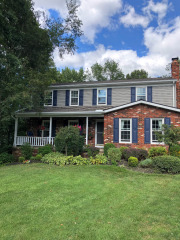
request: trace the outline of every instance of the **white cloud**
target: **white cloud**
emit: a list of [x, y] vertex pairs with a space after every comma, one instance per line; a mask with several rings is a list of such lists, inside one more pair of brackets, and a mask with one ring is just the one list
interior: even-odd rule
[[139, 25], [145, 28], [146, 27], [148, 26], [149, 22], [149, 17], [143, 16], [136, 13], [134, 8], [132, 6], [128, 5], [125, 10], [126, 13], [127, 14], [121, 17], [120, 18], [120, 22], [124, 24], [126, 27], [133, 26], [137, 26]]

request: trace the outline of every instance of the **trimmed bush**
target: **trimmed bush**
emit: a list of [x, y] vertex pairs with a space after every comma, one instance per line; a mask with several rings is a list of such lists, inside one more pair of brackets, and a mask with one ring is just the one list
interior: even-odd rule
[[121, 158], [124, 159], [125, 159], [124, 152], [125, 149], [128, 149], [128, 147], [122, 146], [121, 145], [120, 149], [122, 153], [122, 154]]
[[135, 157], [140, 161], [145, 160], [148, 156], [148, 152], [146, 150], [142, 149], [128, 148], [129, 149], [124, 149], [124, 158], [127, 162], [130, 156], [131, 157]]
[[108, 158], [111, 162], [113, 165], [118, 165], [118, 162], [120, 162], [122, 154], [121, 150], [119, 149], [121, 148], [110, 148], [108, 151]]
[[149, 157], [152, 158], [158, 156], [160, 156], [167, 155], [167, 151], [165, 147], [160, 146], [158, 147], [151, 147], [149, 150]]
[[38, 154], [34, 157], [35, 159], [36, 160], [41, 160], [42, 158], [42, 154]]
[[103, 155], [99, 154], [94, 157], [96, 158], [90, 157], [90, 163], [94, 165], [96, 164], [97, 165], [102, 164], [106, 164], [107, 162], [107, 157]]
[[44, 146], [38, 148], [38, 154], [41, 154], [43, 156], [46, 154], [48, 154], [52, 152], [53, 150], [53, 146], [50, 144], [48, 144]]
[[20, 156], [18, 159], [19, 162], [21, 162], [25, 161], [25, 157], [24, 156]]
[[112, 143], [106, 143], [104, 146], [104, 154], [107, 158], [108, 156], [108, 150], [111, 148], [116, 148], [114, 144]]
[[153, 167], [163, 173], [174, 173], [172, 174], [180, 173], [180, 159], [177, 157], [167, 155], [165, 156], [159, 156], [154, 158], [153, 161]]
[[128, 160], [128, 165], [131, 167], [137, 167], [138, 165], [138, 159], [135, 157], [129, 157]]
[[13, 155], [11, 154], [9, 154], [5, 152], [3, 153], [1, 153], [0, 156], [0, 164], [5, 164], [15, 162], [15, 159]]
[[170, 154], [170, 155], [178, 157], [180, 157], [180, 144], [175, 144], [171, 146], [169, 150]]
[[33, 150], [30, 144], [29, 143], [25, 143], [21, 146], [20, 150], [21, 148], [21, 153], [24, 158], [25, 156], [25, 159], [30, 159], [32, 155]]
[[153, 163], [152, 159], [146, 159], [142, 161], [141, 161], [139, 165], [141, 166], [139, 167], [146, 168], [151, 168], [152, 167], [152, 163]]
[[84, 150], [86, 153], [87, 151], [88, 157], [95, 157], [98, 153], [99, 155], [99, 149], [98, 148], [87, 145]]

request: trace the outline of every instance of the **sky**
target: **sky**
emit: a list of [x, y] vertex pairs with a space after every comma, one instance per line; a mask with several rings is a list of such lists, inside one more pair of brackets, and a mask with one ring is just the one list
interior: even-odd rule
[[[54, 61], [57, 68], [61, 69], [66, 67], [78, 69], [82, 66], [85, 70], [90, 68], [96, 62], [102, 64], [108, 59], [116, 60], [125, 75], [137, 69], [143, 69], [147, 71], [150, 77], [160, 77], [169, 74], [165, 69], [167, 64], [170, 63], [172, 58], [176, 57], [180, 57], [180, 0], [77, 0], [79, 5], [78, 12], [78, 17], [82, 20], [83, 24], [82, 28], [84, 35], [77, 40], [78, 49], [74, 55], [64, 55], [63, 59], [60, 59], [57, 48], [54, 52]], [[34, 0], [34, 9], [44, 11], [50, 16], [59, 16], [64, 18], [67, 12], [65, 0]]]

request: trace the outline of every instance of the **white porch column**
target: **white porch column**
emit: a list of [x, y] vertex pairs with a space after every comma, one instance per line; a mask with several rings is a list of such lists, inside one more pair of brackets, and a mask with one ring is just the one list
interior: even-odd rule
[[15, 118], [15, 124], [14, 137], [14, 142], [13, 146], [16, 147], [17, 131], [18, 131], [18, 118]]
[[52, 117], [50, 117], [50, 121], [49, 132], [49, 145], [51, 143], [52, 129]]
[[86, 117], [86, 145], [88, 145], [88, 117]]

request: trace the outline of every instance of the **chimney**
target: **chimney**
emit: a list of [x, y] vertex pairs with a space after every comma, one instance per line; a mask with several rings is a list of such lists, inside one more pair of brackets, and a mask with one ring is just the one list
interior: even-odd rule
[[180, 75], [179, 69], [180, 71], [179, 66], [179, 61], [178, 57], [176, 58], [172, 58], [171, 69], [172, 78], [177, 79], [176, 86], [176, 107], [179, 108], [180, 108], [180, 88], [179, 73]]

